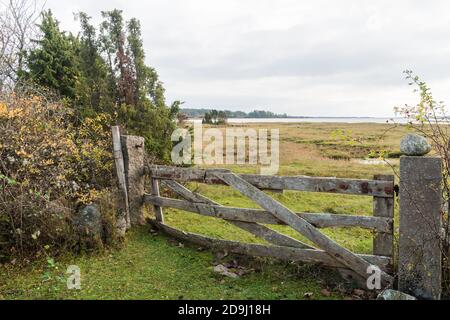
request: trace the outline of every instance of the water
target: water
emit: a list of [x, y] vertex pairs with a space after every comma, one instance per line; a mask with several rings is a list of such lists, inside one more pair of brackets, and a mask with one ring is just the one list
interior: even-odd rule
[[392, 166], [399, 163], [399, 159], [355, 159], [354, 161], [357, 163], [365, 165], [375, 165]]
[[386, 161], [385, 160], [375, 159], [360, 159], [355, 161], [358, 162], [356, 163], [367, 165], [387, 165]]
[[[377, 123], [381, 124], [389, 122], [390, 123], [406, 123], [406, 120], [401, 118], [386, 118], [364, 117], [358, 118], [360, 117], [312, 117], [310, 118], [273, 118], [269, 119], [257, 118], [232, 118], [228, 119], [228, 123], [234, 124], [235, 123], [297, 123]], [[202, 119], [189, 119], [190, 122], [197, 123], [201, 123]]]

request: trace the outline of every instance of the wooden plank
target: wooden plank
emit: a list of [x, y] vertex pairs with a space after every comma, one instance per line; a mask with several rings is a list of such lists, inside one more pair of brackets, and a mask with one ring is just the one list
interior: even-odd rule
[[230, 223], [256, 236], [265, 240], [270, 243], [275, 245], [282, 246], [292, 247], [306, 249], [316, 249], [298, 240], [278, 232], [258, 223], [247, 222], [237, 221], [227, 221]]
[[202, 203], [216, 205], [218, 206], [219, 204], [210, 199], [192, 191], [185, 187], [179, 183], [173, 180], [162, 180], [161, 183], [163, 187], [166, 187], [170, 189], [177, 194], [183, 198], [192, 202], [198, 203]]
[[[129, 229], [131, 226], [129, 208], [128, 193], [126, 184], [124, 160], [122, 150], [120, 134], [120, 130], [119, 126], [112, 126], [111, 130], [112, 132], [113, 150], [113, 154], [115, 162], [116, 172], [118, 180], [118, 185], [123, 197], [121, 212], [122, 217], [118, 217], [118, 221], [120, 233], [124, 234], [124, 230]], [[124, 226], [120, 225], [124, 224]]]
[[[270, 245], [251, 244], [232, 241], [215, 239], [192, 233], [185, 232], [158, 222], [155, 220], [149, 220], [154, 227], [179, 240], [194, 243], [194, 244], [215, 250], [224, 250], [230, 253], [262, 257], [269, 257], [287, 261], [310, 263], [317, 263], [325, 266], [337, 268], [344, 268], [346, 267], [334, 259], [323, 250], [314, 250], [280, 246]], [[381, 270], [385, 270], [391, 259], [387, 257], [368, 255], [356, 255], [361, 259], [368, 261], [371, 264], [379, 266]]]
[[[383, 197], [394, 197], [394, 191], [391, 181], [364, 180], [356, 179], [321, 178], [317, 177], [297, 176], [291, 177], [253, 175], [238, 175], [243, 179], [259, 189], [270, 190], [287, 190], [317, 192], [360, 195]], [[146, 167], [146, 173], [156, 178], [163, 180], [176, 180], [182, 182], [187, 182], [192, 181], [210, 184], [225, 184], [214, 173], [222, 170], [212, 169], [184, 168], [152, 165]]]
[[[186, 201], [154, 196], [146, 194], [144, 197], [145, 202], [164, 207], [168, 207], [200, 214], [202, 215], [234, 221], [251, 222], [264, 224], [285, 225], [285, 223], [267, 211], [259, 209], [241, 208], [230, 207], [215, 205], [210, 205], [199, 202], [194, 203]], [[392, 219], [380, 217], [363, 216], [343, 215], [327, 213], [295, 213], [299, 216], [304, 219], [317, 228], [344, 227], [357, 227], [387, 233], [392, 232]]]
[[[393, 257], [394, 249], [394, 238], [393, 225], [390, 233], [376, 233], [373, 242], [373, 255], [379, 255], [384, 256]], [[373, 197], [373, 209], [375, 217], [382, 217], [392, 219], [393, 224], [394, 212], [394, 198], [389, 198]], [[394, 176], [390, 175], [377, 175], [373, 178], [376, 180], [392, 181], [392, 185], [394, 185]]]
[[[229, 223], [269, 242], [276, 245], [312, 249], [316, 249], [302, 242], [291, 237], [287, 236], [258, 223], [228, 220]], [[201, 195], [191, 191], [175, 181], [163, 180], [163, 184], [187, 200], [198, 203], [220, 207], [221, 205], [210, 199]]]
[[[356, 255], [347, 249], [341, 246], [331, 239], [319, 231], [312, 225], [308, 222], [294, 213], [290, 210], [261, 191], [246, 181], [232, 173], [220, 171], [215, 173], [216, 176], [252, 200], [297, 231], [320, 248], [325, 251], [334, 259], [363, 277], [367, 277], [367, 271], [371, 265], [369, 262]], [[393, 282], [393, 278], [385, 272], [381, 272], [381, 281], [383, 285], [388, 285]]]
[[[154, 178], [150, 179], [152, 195], [159, 197], [160, 195], [159, 181], [156, 179], [152, 179]], [[164, 223], [164, 219], [162, 207], [156, 204], [152, 207], [154, 208], [154, 213], [157, 221]]]

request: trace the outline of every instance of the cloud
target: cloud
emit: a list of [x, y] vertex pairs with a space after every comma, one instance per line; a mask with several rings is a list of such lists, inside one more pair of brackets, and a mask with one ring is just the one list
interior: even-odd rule
[[127, 18], [136, 17], [141, 20], [148, 63], [156, 68], [166, 86], [169, 100], [181, 99], [190, 107], [212, 107], [249, 110], [259, 108], [296, 115], [349, 115], [392, 116], [392, 106], [413, 101], [415, 97], [403, 79], [402, 70], [413, 69], [429, 81], [439, 99], [449, 100], [450, 91], [447, 86], [450, 82], [450, 29], [449, 2], [436, 0], [432, 4], [416, 0], [380, 1], [375, 2], [370, 0], [316, 1], [217, 0], [125, 1], [90, 1], [82, 0], [67, 2], [48, 0], [47, 6], [52, 8], [64, 28], [76, 31], [78, 26], [73, 20], [72, 12], [83, 10], [99, 20], [101, 10], [122, 9]]

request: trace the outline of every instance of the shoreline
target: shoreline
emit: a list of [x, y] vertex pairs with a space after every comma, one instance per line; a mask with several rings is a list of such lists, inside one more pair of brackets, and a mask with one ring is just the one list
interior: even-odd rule
[[[406, 124], [406, 120], [402, 118], [393, 118], [359, 117], [306, 117], [302, 118], [228, 118], [228, 124], [238, 124], [261, 123], [349, 123], [349, 124], [353, 123], [386, 124]], [[201, 123], [203, 119], [199, 118], [189, 118], [187, 121], [191, 123]]]

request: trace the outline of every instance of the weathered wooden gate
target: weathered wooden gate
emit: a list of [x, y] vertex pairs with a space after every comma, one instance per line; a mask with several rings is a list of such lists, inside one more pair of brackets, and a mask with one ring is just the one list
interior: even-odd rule
[[[233, 253], [272, 257], [292, 261], [311, 262], [341, 268], [346, 268], [354, 272], [364, 279], [368, 277], [369, 266], [378, 266], [382, 271], [381, 281], [385, 286], [392, 282], [393, 247], [394, 184], [393, 176], [379, 176], [372, 180], [318, 178], [301, 176], [291, 177], [252, 175], [237, 175], [227, 170], [190, 169], [164, 166], [147, 166], [145, 171], [152, 181], [152, 194], [145, 194], [145, 202], [154, 205], [156, 220], [152, 222], [158, 228], [175, 237], [209, 247], [226, 250]], [[261, 190], [281, 191], [286, 190], [348, 194], [366, 196], [372, 196], [374, 200], [374, 216], [364, 216], [329, 214], [295, 213]], [[170, 207], [222, 219], [269, 242], [270, 246], [214, 239], [178, 230], [165, 224], [162, 207]], [[178, 182], [192, 182], [192, 181], [209, 184], [226, 184], [257, 203], [263, 210], [222, 206], [211, 200], [184, 187]], [[327, 227], [360, 227], [376, 231], [373, 255], [359, 255], [351, 252], [322, 233], [319, 229]], [[315, 248], [269, 228], [267, 224], [281, 224], [290, 226], [315, 245]], [[159, 182], [180, 196], [183, 200], [160, 197]]]
[[[144, 166], [144, 138], [134, 136], [119, 136], [118, 128], [113, 128], [113, 135], [116, 164], [120, 187], [124, 194], [124, 206], [120, 218], [125, 229], [131, 225], [144, 224], [143, 202], [153, 204], [155, 216], [151, 223], [172, 236], [204, 246], [233, 253], [276, 258], [285, 260], [319, 264], [338, 268], [342, 272], [363, 280], [367, 278], [368, 267], [374, 265], [382, 269], [383, 289], [391, 285], [395, 274], [399, 283], [393, 285], [403, 291], [425, 299], [440, 299], [442, 290], [442, 238], [449, 239], [442, 230], [441, 193], [441, 159], [437, 157], [402, 157], [400, 164], [400, 220], [397, 270], [394, 270], [394, 203], [395, 197], [393, 176], [379, 175], [370, 180], [325, 178], [299, 176], [291, 177], [252, 175], [237, 175], [227, 170], [168, 167], [164, 166]], [[280, 192], [287, 190], [368, 196], [373, 197], [373, 216], [344, 215], [323, 213], [295, 213], [268, 195], [265, 190]], [[215, 239], [178, 230], [164, 223], [163, 207], [170, 207], [224, 220], [267, 241], [272, 245], [255, 244]], [[223, 206], [203, 196], [188, 189], [181, 184], [190, 182], [228, 185], [258, 204], [262, 209], [236, 208]], [[373, 253], [369, 255], [356, 254], [339, 245], [318, 230], [329, 227], [359, 227], [374, 231]], [[312, 246], [267, 227], [267, 225], [288, 225], [312, 242]], [[183, 200], [160, 197], [160, 184], [176, 193]], [[146, 176], [151, 180], [151, 194], [144, 194]]]

